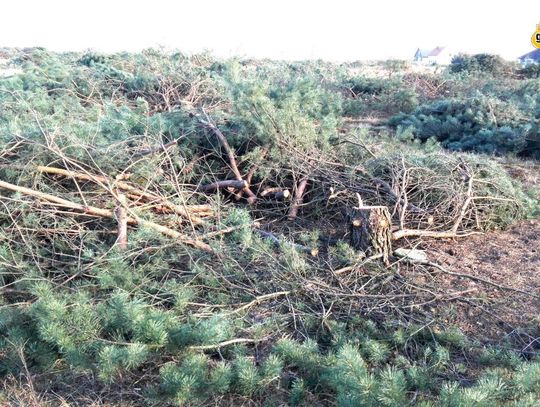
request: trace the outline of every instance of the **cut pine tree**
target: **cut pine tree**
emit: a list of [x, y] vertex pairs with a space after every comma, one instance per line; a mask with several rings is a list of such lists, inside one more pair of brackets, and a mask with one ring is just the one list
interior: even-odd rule
[[352, 209], [349, 215], [350, 226], [351, 246], [356, 249], [364, 251], [368, 256], [380, 255], [385, 263], [389, 265], [389, 257], [392, 251], [391, 217], [387, 206], [360, 206]]

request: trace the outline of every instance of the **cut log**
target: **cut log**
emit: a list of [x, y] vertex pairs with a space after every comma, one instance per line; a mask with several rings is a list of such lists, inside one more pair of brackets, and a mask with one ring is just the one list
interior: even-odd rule
[[260, 195], [262, 197], [266, 197], [271, 198], [275, 200], [281, 201], [289, 199], [291, 195], [289, 190], [287, 189], [283, 189], [278, 187], [276, 188], [268, 188], [263, 191]]
[[308, 178], [304, 177], [299, 183], [296, 188], [296, 192], [291, 206], [289, 211], [288, 218], [289, 220], [293, 220], [297, 218], [299, 208], [303, 204], [304, 194], [306, 188], [308, 183]]
[[246, 181], [242, 180], [224, 180], [218, 181], [210, 184], [198, 186], [197, 190], [201, 192], [212, 192], [221, 189], [232, 188], [238, 190], [242, 190], [248, 185]]
[[353, 208], [349, 214], [351, 246], [356, 249], [364, 251], [368, 256], [381, 255], [385, 264], [389, 264], [389, 257], [392, 252], [391, 216], [386, 206], [362, 206], [357, 208]]

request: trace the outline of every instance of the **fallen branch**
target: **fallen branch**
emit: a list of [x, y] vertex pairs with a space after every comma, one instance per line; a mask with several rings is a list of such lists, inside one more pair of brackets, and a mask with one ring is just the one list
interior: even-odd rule
[[257, 297], [253, 300], [248, 303], [247, 303], [231, 312], [231, 314], [234, 314], [239, 313], [255, 305], [257, 305], [264, 301], [271, 299], [272, 299], [291, 294], [291, 291], [282, 291], [278, 292], [267, 294]]
[[214, 211], [211, 205], [206, 204], [202, 204], [200, 205], [187, 205], [187, 208], [189, 212], [196, 213], [205, 213], [203, 214], [213, 213]]
[[270, 197], [274, 199], [279, 201], [288, 199], [291, 195], [289, 190], [288, 189], [284, 189], [277, 187], [273, 188], [267, 188], [259, 195], [262, 197]]
[[238, 190], [242, 190], [244, 188], [248, 185], [246, 181], [242, 180], [224, 180], [205, 185], [202, 185], [197, 188], [197, 191], [202, 192], [211, 192], [222, 189], [231, 188]]
[[[101, 217], [115, 219], [113, 211], [96, 207], [83, 205], [61, 198], [55, 196], [12, 184], [4, 181], [0, 181], [0, 188], [2, 188], [27, 195], [32, 196], [72, 209], [76, 210], [84, 214], [88, 214]], [[150, 228], [172, 238], [177, 239], [183, 243], [197, 248], [207, 252], [213, 253], [214, 251], [209, 245], [198, 240], [189, 237], [177, 231], [150, 221], [130, 217], [126, 217], [127, 224], [140, 225]]]
[[475, 234], [481, 234], [481, 232], [471, 232], [458, 234], [458, 229], [462, 222], [468, 208], [475, 198], [472, 196], [472, 192], [474, 179], [466, 167], [467, 171], [465, 175], [468, 179], [467, 196], [451, 229], [447, 231], [436, 231], [403, 229], [393, 232], [392, 237], [394, 241], [404, 237], [420, 237], [443, 238], [453, 238], [469, 236]]
[[142, 150], [141, 151], [134, 154], [133, 157], [139, 157], [148, 155], [153, 154], [157, 152], [163, 152], [170, 148], [171, 147], [177, 145], [177, 144], [180, 140], [184, 138], [184, 136], [182, 136], [178, 138], [169, 142], [156, 147]]
[[118, 204], [115, 209], [114, 213], [118, 226], [118, 232], [117, 243], [120, 249], [123, 250], [127, 249], [128, 238], [127, 234], [128, 218], [125, 207], [127, 206], [126, 196], [117, 192], [118, 200]]
[[468, 178], [469, 176], [468, 182], [467, 197], [463, 204], [458, 217], [457, 218], [452, 228], [452, 232], [457, 232], [462, 221], [466, 213], [468, 207], [473, 200], [472, 191], [474, 179], [471, 174], [467, 173]]
[[[245, 178], [246, 181], [248, 185], [251, 185], [253, 177], [259, 166], [258, 164], [254, 164], [250, 169], [247, 174]], [[268, 149], [265, 148], [261, 151], [260, 158], [262, 160], [265, 158], [268, 153]], [[242, 197], [244, 192], [243, 190], [238, 192], [235, 196], [235, 200], [239, 201]]]
[[448, 231], [434, 231], [424, 230], [406, 229], [402, 229], [404, 230], [399, 230], [392, 233], [392, 240], [398, 240], [407, 237], [419, 237], [442, 238], [457, 238], [464, 237], [476, 234], [482, 234], [482, 232], [471, 232], [459, 234], [452, 230]]
[[522, 294], [536, 298], [540, 298], [540, 296], [516, 288], [505, 286], [503, 286], [486, 279], [468, 274], [452, 272], [446, 269], [442, 266], [436, 263], [432, 262], [424, 262], [426, 263], [421, 263], [435, 268], [441, 271], [446, 274], [462, 278], [466, 278], [471, 280], [480, 282], [494, 287], [501, 290], [505, 290], [517, 292]]
[[362, 263], [348, 266], [332, 271], [336, 275], [340, 275], [353, 270], [359, 268], [368, 263], [371, 261], [376, 260], [383, 257], [383, 254], [379, 253], [371, 256], [362, 261]]
[[295, 195], [288, 215], [288, 220], [292, 220], [296, 219], [300, 205], [302, 205], [303, 201], [303, 196], [308, 182], [308, 178], [304, 177], [299, 183], [296, 189]]
[[245, 338], [236, 338], [238, 339], [234, 339], [215, 344], [207, 345], [189, 346], [188, 349], [193, 350], [212, 350], [221, 348], [225, 346], [242, 343], [255, 343], [263, 341], [265, 339], [258, 339], [260, 340]]
[[158, 202], [177, 214], [187, 219], [197, 225], [205, 224], [206, 222], [198, 216], [192, 214], [182, 206], [174, 204], [161, 197], [142, 190], [131, 185], [121, 180], [115, 181], [110, 180], [108, 177], [72, 171], [59, 168], [44, 166], [38, 166], [37, 170], [42, 173], [59, 175], [76, 179], [94, 182], [108, 190], [110, 186], [114, 184], [117, 189], [136, 195], [148, 200]]
[[[239, 170], [235, 155], [226, 138], [213, 122], [207, 114], [203, 112], [207, 120], [205, 120], [196, 115], [192, 115], [197, 119], [200, 124], [211, 131], [218, 139], [225, 150], [227, 154], [231, 168], [237, 180], [245, 182]], [[242, 190], [247, 196], [248, 203], [252, 204], [256, 201], [257, 197], [250, 189], [248, 183], [246, 183]]]

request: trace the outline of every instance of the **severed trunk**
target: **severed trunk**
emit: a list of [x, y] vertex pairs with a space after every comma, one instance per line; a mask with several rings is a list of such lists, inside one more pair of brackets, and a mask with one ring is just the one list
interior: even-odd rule
[[364, 206], [357, 208], [353, 208], [349, 214], [351, 242], [351, 246], [358, 250], [363, 250], [368, 256], [380, 255], [385, 264], [389, 264], [389, 256], [392, 252], [391, 216], [386, 206]]

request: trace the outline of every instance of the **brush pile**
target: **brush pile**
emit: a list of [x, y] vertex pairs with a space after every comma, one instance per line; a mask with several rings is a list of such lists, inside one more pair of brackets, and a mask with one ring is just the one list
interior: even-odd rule
[[[232, 404], [271, 397], [297, 405], [301, 400], [327, 402], [329, 392], [345, 402], [375, 405], [400, 405], [424, 379], [410, 375], [431, 375], [444, 384], [471, 372], [447, 373], [450, 352], [469, 352], [473, 343], [436, 321], [435, 307], [460, 301], [478, 289], [464, 286], [448, 291], [437, 284], [446, 273], [427, 264], [415, 265], [394, 255], [394, 247], [412, 248], [425, 239], [458, 238], [504, 227], [524, 217], [529, 202], [522, 188], [494, 158], [446, 152], [435, 143], [419, 144], [366, 128], [342, 129], [341, 92], [329, 67], [224, 63], [205, 57], [165, 56], [153, 51], [131, 56], [59, 56], [36, 50], [13, 57], [24, 73], [0, 81], [0, 141], [0, 329], [0, 374], [26, 382], [35, 395], [49, 390], [74, 397], [115, 397], [183, 405], [214, 400]], [[378, 383], [364, 401], [348, 399], [370, 383]], [[433, 383], [418, 392], [424, 400], [439, 396]], [[73, 383], [87, 383], [86, 389], [74, 391]], [[470, 307], [482, 304], [477, 298], [469, 298]], [[520, 376], [516, 364], [510, 375]], [[456, 390], [453, 397], [469, 397]]]

